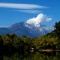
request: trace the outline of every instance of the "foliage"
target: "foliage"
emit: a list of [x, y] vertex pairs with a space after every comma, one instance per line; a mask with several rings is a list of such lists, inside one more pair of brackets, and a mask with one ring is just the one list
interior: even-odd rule
[[37, 50], [40, 49], [60, 49], [60, 38], [59, 40], [60, 36], [60, 22], [56, 22], [58, 23], [55, 23], [55, 27], [54, 31], [53, 31], [50, 33], [46, 35], [41, 36], [37, 38], [30, 38], [26, 36], [23, 35], [22, 37], [19, 37], [14, 34], [6, 34], [5, 36], [1, 35], [0, 36], [0, 50], [3, 51], [5, 50], [5, 53], [7, 51], [11, 52], [12, 51], [27, 51], [31, 49], [32, 48], [36, 48]]

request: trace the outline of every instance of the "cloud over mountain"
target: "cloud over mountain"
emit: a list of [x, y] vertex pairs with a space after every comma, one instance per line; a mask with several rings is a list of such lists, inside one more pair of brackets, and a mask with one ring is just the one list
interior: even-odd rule
[[23, 9], [30, 9], [43, 8], [47, 8], [47, 7], [34, 4], [21, 4], [9, 3], [0, 3], [0, 7], [12, 8]]
[[[35, 4], [23, 4], [11, 3], [0, 3], [0, 7], [5, 8], [13, 8], [14, 10], [13, 11], [23, 12], [28, 13], [39, 13], [42, 12], [38, 9], [43, 9], [48, 8], [48, 7]], [[16, 11], [16, 9], [17, 9], [17, 10]]]
[[48, 22], [53, 19], [41, 13], [36, 16], [38, 17], [31, 18], [26, 21], [26, 23], [30, 24], [36, 27], [40, 27], [40, 24], [45, 21], [46, 22]]
[[3, 34], [4, 35], [13, 33], [19, 36], [25, 35], [29, 37], [38, 37], [42, 35], [44, 35], [51, 32], [52, 30], [53, 32], [53, 28], [52, 27], [50, 28], [49, 26], [49, 28], [44, 25], [40, 24], [44, 22], [44, 21], [47, 22], [51, 20], [53, 19], [51, 18], [50, 18], [47, 16], [41, 13], [37, 15], [38, 16], [30, 19], [29, 19], [25, 22], [19, 22], [12, 25], [6, 28], [5, 27], [1, 27], [0, 30], [0, 34]]
[[43, 11], [35, 10], [30, 9], [26, 10], [27, 9], [23, 10], [14, 10], [12, 11], [16, 11], [28, 13], [41, 13]]

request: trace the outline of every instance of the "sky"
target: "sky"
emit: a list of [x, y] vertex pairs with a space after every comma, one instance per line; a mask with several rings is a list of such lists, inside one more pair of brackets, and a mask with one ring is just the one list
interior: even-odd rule
[[0, 3], [0, 27], [7, 27], [15, 23], [20, 22], [26, 22], [30, 24], [36, 24], [34, 25], [39, 26], [40, 23], [43, 23], [41, 24], [48, 26], [46, 27], [53, 26], [54, 26], [55, 22], [56, 22], [60, 21], [60, 0], [1, 0]]

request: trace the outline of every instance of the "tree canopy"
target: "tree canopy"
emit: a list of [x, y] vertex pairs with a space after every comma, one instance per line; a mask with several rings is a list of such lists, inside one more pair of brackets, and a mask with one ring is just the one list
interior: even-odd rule
[[22, 37], [18, 37], [17, 35], [13, 34], [6, 34], [5, 36], [1, 35], [0, 36], [0, 51], [4, 51], [5, 49], [5, 53], [7, 51], [11, 51], [9, 52], [14, 51], [26, 51], [32, 49], [30, 48], [34, 48], [38, 50], [41, 49], [60, 49], [60, 38], [59, 40], [60, 36], [60, 21], [58, 22], [56, 22], [54, 27], [55, 27], [54, 31], [53, 31], [50, 33], [49, 33], [46, 35], [41, 36], [37, 38], [30, 38], [26, 36], [23, 35]]

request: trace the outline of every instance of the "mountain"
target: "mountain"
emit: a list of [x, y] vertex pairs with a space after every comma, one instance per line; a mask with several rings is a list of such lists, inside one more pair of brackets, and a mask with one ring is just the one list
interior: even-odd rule
[[7, 28], [3, 27], [5, 28], [1, 27], [3, 28], [0, 28], [0, 34], [4, 34], [2, 35], [13, 33], [19, 36], [25, 35], [29, 37], [38, 37], [42, 35], [44, 35], [52, 31], [52, 29], [48, 29], [45, 25], [40, 25], [40, 27], [37, 27], [27, 23], [23, 22], [20, 22], [16, 23], [12, 25]]
[[0, 34], [4, 35], [8, 34], [12, 33], [10, 32], [12, 31], [7, 28], [3, 27], [1, 28], [0, 29]]

